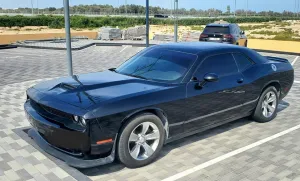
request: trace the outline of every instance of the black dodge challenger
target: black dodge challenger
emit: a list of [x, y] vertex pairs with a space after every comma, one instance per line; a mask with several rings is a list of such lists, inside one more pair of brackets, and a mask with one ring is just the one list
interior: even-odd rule
[[270, 121], [276, 116], [278, 102], [286, 96], [291, 88], [294, 80], [294, 71], [288, 60], [274, 57], [263, 57], [254, 51], [247, 48], [232, 45], [196, 42], [198, 43], [179, 43], [158, 45], [147, 48], [123, 63], [120, 67], [101, 72], [72, 76], [44, 82], [32, 87], [27, 90], [27, 99], [24, 106], [27, 117], [33, 127], [28, 133], [41, 148], [50, 154], [64, 161], [71, 166], [81, 168], [93, 167], [113, 162], [116, 157], [128, 167], [134, 168], [149, 164], [157, 158], [164, 144], [223, 124], [241, 118], [251, 116], [255, 121], [263, 123]]

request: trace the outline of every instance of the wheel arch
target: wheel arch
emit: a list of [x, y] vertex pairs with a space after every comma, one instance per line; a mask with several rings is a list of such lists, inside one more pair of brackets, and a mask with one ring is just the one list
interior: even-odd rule
[[280, 82], [276, 80], [272, 80], [274, 81], [271, 81], [265, 84], [262, 90], [261, 91], [262, 94], [264, 90], [271, 86], [274, 86], [276, 89], [278, 93], [278, 97], [280, 97], [281, 87]]
[[133, 118], [144, 113], [151, 113], [155, 115], [160, 118], [161, 122], [162, 121], [166, 136], [165, 139], [168, 139], [169, 133], [169, 124], [166, 113], [161, 109], [159, 108], [152, 107], [150, 108], [146, 108], [137, 110], [133, 112], [128, 115], [122, 120], [121, 125], [118, 131], [118, 135], [120, 135], [120, 133], [128, 121], [130, 121], [132, 117]]

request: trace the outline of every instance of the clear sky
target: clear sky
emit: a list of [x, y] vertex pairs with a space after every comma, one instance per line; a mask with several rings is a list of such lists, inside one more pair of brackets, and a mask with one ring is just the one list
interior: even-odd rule
[[[258, 11], [269, 10], [281, 12], [284, 10], [295, 11], [295, 2], [300, 0], [248, 0], [248, 5], [250, 10]], [[192, 8], [199, 9], [206, 9], [213, 8], [220, 9], [225, 11], [227, 5], [231, 5], [233, 11], [234, 9], [234, 0], [179, 0], [179, 8], [184, 8], [188, 9]], [[70, 5], [89, 4], [110, 4], [116, 6], [124, 4], [126, 0], [70, 0]], [[6, 8], [31, 7], [31, 0], [0, 0], [0, 7]], [[37, 1], [38, 1], [39, 7], [63, 7], [63, 0], [37, 0], [32, 0], [34, 4], [34, 7], [37, 7]], [[167, 8], [171, 8], [172, 0], [150, 0], [150, 6], [159, 6]], [[247, 4], [247, 0], [237, 0], [237, 9], [246, 9]], [[144, 5], [146, 0], [127, 0], [127, 4], [135, 4]]]

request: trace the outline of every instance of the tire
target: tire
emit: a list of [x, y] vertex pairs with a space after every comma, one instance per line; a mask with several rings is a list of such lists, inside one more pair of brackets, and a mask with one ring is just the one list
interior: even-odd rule
[[[158, 156], [163, 146], [165, 138], [165, 134], [162, 122], [159, 117], [153, 114], [149, 113], [145, 113], [134, 117], [126, 123], [121, 132], [118, 143], [117, 152], [119, 160], [127, 167], [132, 168], [136, 168], [144, 166], [149, 164], [155, 160]], [[148, 124], [149, 125], [147, 130], [146, 130]], [[148, 140], [147, 138], [153, 138]], [[145, 150], [149, 150], [149, 153]], [[146, 132], [144, 134], [144, 129]], [[148, 136], [151, 135], [152, 137]]]
[[[278, 92], [275, 87], [271, 86], [266, 89], [265, 89], [261, 95], [255, 110], [252, 116], [252, 117], [255, 121], [260, 123], [264, 123], [268, 122], [272, 120], [276, 117], [277, 113], [278, 102], [279, 102], [278, 96]], [[270, 103], [264, 102], [268, 99], [269, 101], [274, 99], [276, 101], [274, 102], [268, 102]], [[268, 98], [268, 95], [269, 96], [271, 97]], [[271, 98], [272, 96], [272, 99], [269, 98]], [[271, 111], [272, 110], [274, 111]]]

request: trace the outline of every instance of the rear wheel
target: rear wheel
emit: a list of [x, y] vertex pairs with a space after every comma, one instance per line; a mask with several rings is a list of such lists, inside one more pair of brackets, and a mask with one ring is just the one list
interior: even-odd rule
[[275, 87], [271, 86], [266, 89], [263, 92], [260, 97], [259, 101], [252, 117], [256, 121], [262, 123], [268, 122], [275, 118], [277, 114], [278, 100], [278, 93]]
[[160, 119], [153, 114], [147, 113], [136, 117], [129, 121], [127, 125], [123, 129], [119, 139], [118, 148], [118, 152], [119, 160], [125, 165], [130, 168], [134, 168], [144, 166], [150, 163], [156, 159], [159, 153], [162, 148], [165, 137], [163, 125]]

